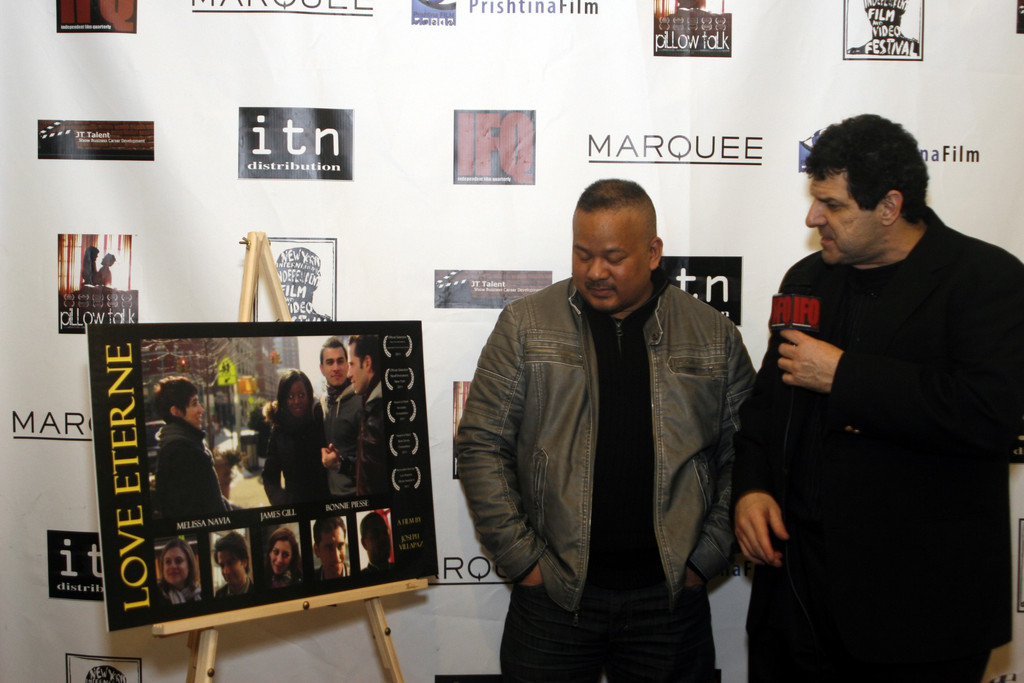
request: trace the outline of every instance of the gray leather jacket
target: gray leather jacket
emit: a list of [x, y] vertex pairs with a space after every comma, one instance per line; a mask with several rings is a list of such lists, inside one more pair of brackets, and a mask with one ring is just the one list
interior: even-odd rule
[[[506, 306], [480, 356], [457, 436], [458, 470], [481, 541], [505, 575], [518, 579], [539, 563], [548, 595], [566, 610], [577, 609], [587, 573], [594, 452], [597, 434], [597, 369], [591, 337], [579, 296], [569, 279]], [[687, 560], [706, 578], [719, 572], [731, 561], [733, 538], [729, 516], [734, 433], [738, 427], [738, 408], [751, 389], [753, 369], [736, 327], [720, 313], [671, 285], [665, 290], [644, 329], [650, 353], [652, 412], [656, 454], [655, 485], [655, 530], [673, 603], [682, 589]]]

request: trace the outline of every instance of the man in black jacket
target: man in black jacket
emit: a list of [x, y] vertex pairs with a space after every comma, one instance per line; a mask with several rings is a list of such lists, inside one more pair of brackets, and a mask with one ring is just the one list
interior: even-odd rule
[[748, 619], [751, 681], [980, 681], [991, 649], [1009, 640], [1011, 633], [1011, 576], [1007, 461], [1024, 412], [1024, 266], [1008, 252], [950, 229], [924, 204], [928, 173], [914, 138], [899, 125], [874, 115], [862, 115], [829, 127], [816, 142], [807, 161], [812, 203], [805, 223], [820, 233], [821, 250], [794, 265], [783, 280], [782, 293], [821, 309], [815, 333], [785, 328], [773, 335], [750, 400], [742, 407], [733, 476], [735, 529], [740, 548], [757, 564]]

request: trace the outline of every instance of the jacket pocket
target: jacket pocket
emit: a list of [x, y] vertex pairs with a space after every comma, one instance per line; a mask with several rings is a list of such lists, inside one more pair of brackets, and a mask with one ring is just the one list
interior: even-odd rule
[[544, 450], [539, 448], [534, 451], [531, 464], [533, 469], [531, 478], [532, 504], [531, 516], [534, 530], [539, 531], [544, 527], [544, 494], [546, 485], [547, 463], [547, 456]]
[[709, 465], [705, 456], [701, 454], [699, 454], [691, 458], [690, 462], [694, 470], [697, 482], [700, 489], [704, 512], [707, 513], [710, 509], [713, 496], [712, 486]]
[[564, 341], [546, 335], [542, 337], [526, 338], [524, 345], [524, 360], [526, 364], [537, 363], [550, 363], [575, 367], [582, 367], [583, 359], [579, 344], [576, 340]]
[[717, 377], [720, 373], [719, 364], [715, 359], [699, 355], [675, 355], [668, 358], [668, 367], [673, 373], [685, 375], [689, 375], [701, 377]]

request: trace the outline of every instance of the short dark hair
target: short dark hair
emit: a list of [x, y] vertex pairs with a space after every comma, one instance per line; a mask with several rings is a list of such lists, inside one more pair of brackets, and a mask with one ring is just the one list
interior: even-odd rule
[[226, 552], [233, 554], [238, 560], [248, 562], [249, 558], [248, 548], [245, 540], [237, 531], [232, 531], [218, 538], [214, 545], [214, 556], [216, 560], [217, 553]]
[[330, 517], [320, 518], [315, 520], [312, 527], [314, 545], [319, 545], [323, 535], [326, 533], [331, 533], [335, 528], [340, 528], [343, 538], [347, 538], [347, 533], [344, 521], [341, 517], [334, 516]]
[[369, 356], [371, 360], [371, 366], [375, 375], [380, 375], [380, 343], [378, 335], [373, 334], [369, 335], [354, 335], [349, 338], [349, 343], [351, 347], [351, 355], [362, 359]]
[[156, 410], [160, 417], [166, 421], [170, 421], [173, 416], [170, 411], [171, 407], [176, 407], [183, 411], [185, 411], [192, 396], [198, 395], [198, 389], [190, 380], [182, 376], [169, 376], [162, 379], [156, 384], [154, 401]]
[[578, 199], [575, 210], [586, 213], [609, 210], [614, 211], [627, 208], [634, 208], [646, 214], [649, 229], [655, 236], [657, 222], [655, 208], [652, 201], [646, 191], [637, 183], [633, 181], [620, 179], [603, 179], [594, 182], [585, 189]]
[[909, 222], [917, 222], [925, 216], [928, 171], [915, 138], [900, 125], [875, 114], [863, 114], [831, 125], [823, 131], [813, 146], [806, 162], [806, 172], [812, 179], [823, 180], [828, 176], [845, 174], [850, 194], [861, 209], [873, 210], [890, 190], [898, 190], [903, 196], [902, 214]]
[[348, 360], [348, 354], [344, 344], [338, 336], [330, 336], [323, 344], [320, 351], [320, 364], [323, 365], [324, 355], [324, 351], [329, 348], [341, 348], [345, 356], [346, 360]]
[[380, 513], [373, 511], [363, 517], [360, 523], [360, 536], [375, 535], [388, 535], [388, 526], [386, 521]]

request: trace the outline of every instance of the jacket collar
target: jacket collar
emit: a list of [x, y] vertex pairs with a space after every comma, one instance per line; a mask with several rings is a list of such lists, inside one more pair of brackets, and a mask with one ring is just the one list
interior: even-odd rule
[[[865, 352], [881, 352], [898, 329], [942, 281], [939, 272], [955, 260], [957, 254], [956, 239], [958, 233], [947, 227], [929, 207], [924, 218], [927, 229], [883, 291], [865, 323], [858, 349]], [[814, 289], [823, 301], [823, 321], [838, 321], [842, 292], [850, 266], [825, 266], [825, 274]]]

